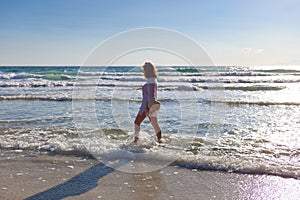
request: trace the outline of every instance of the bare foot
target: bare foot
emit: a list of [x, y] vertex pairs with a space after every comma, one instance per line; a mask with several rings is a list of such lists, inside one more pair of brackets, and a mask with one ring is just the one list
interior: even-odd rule
[[133, 142], [136, 143], [138, 142], [139, 138], [137, 137], [135, 137]]
[[158, 143], [162, 143], [162, 139], [161, 141], [162, 136], [161, 131], [160, 131], [156, 134]]

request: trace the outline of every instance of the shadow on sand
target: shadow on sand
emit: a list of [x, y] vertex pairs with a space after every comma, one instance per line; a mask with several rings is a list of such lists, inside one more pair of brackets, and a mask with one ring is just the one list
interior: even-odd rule
[[101, 163], [100, 163], [77, 175], [71, 179], [63, 183], [40, 193], [34, 195], [25, 199], [30, 200], [35, 200], [39, 199], [56, 200], [71, 196], [76, 196], [87, 192], [97, 187], [98, 185], [98, 180], [107, 175], [115, 170], [115, 169], [108, 167]]

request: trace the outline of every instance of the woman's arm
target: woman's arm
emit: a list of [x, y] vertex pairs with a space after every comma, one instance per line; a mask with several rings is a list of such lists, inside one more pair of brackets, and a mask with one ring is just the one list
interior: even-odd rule
[[155, 101], [157, 98], [157, 84], [155, 83], [149, 83], [151, 84], [147, 84], [147, 101], [148, 99], [147, 103], [149, 107], [149, 103], [151, 106], [151, 103]]

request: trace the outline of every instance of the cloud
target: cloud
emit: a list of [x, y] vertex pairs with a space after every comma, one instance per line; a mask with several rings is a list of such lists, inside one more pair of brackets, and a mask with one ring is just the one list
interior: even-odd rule
[[259, 54], [263, 53], [264, 49], [258, 48], [258, 49], [246, 47], [247, 48], [243, 48], [241, 49], [242, 53], [248, 54], [252, 53], [253, 54]]
[[252, 52], [252, 48], [243, 48], [242, 51], [244, 53], [248, 53]]
[[259, 54], [263, 53], [264, 49], [256, 49], [254, 52], [255, 54]]

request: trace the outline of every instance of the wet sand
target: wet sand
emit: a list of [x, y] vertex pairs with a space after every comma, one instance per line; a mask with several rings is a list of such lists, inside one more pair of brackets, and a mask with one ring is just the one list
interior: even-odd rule
[[263, 175], [254, 175], [222, 172], [216, 171], [207, 171], [186, 169], [175, 166], [169, 166], [154, 172], [139, 174], [132, 174], [123, 172], [107, 167], [96, 160], [81, 157], [67, 156], [50, 156], [46, 154], [42, 154], [18, 152], [13, 155], [1, 151], [0, 164], [1, 173], [0, 190], [0, 199], [53, 199], [134, 199], [194, 199], [284, 199], [295, 200], [300, 198], [300, 180], [275, 176]]

